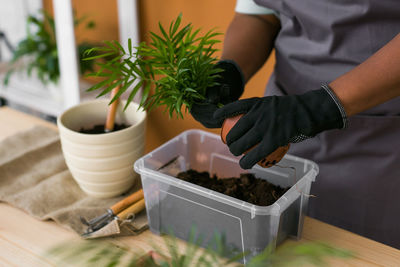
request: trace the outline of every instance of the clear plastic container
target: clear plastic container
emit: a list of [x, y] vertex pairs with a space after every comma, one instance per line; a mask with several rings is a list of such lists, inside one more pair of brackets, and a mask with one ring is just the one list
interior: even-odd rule
[[[204, 239], [203, 245], [207, 244], [216, 232], [225, 236], [228, 245], [249, 254], [243, 262], [263, 251], [270, 243], [274, 247], [288, 237], [300, 238], [311, 185], [318, 173], [317, 163], [287, 154], [279, 163], [279, 167], [263, 168], [257, 165], [249, 170], [242, 170], [238, 163], [240, 157], [233, 156], [226, 145], [222, 143], [218, 135], [199, 130], [187, 130], [136, 161], [134, 165], [135, 171], [140, 174], [143, 187], [150, 230], [155, 234], [172, 233], [179, 238], [188, 240], [191, 229], [195, 225], [196, 233]], [[241, 173], [254, 173], [256, 177], [286, 188], [291, 187], [286, 193], [273, 204], [269, 206], [257, 206], [179, 179], [174, 177], [178, 173], [192, 168], [197, 171], [208, 171], [211, 175], [216, 174], [219, 178], [230, 177], [239, 177]], [[163, 165], [178, 156], [177, 160], [168, 166], [160, 169]]]

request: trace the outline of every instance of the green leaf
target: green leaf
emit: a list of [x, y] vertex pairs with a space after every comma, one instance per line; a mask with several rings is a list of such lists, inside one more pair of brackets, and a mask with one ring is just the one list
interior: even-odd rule
[[121, 44], [117, 41], [114, 40], [112, 43], [118, 48], [119, 48], [119, 52], [120, 50], [123, 54], [127, 54], [126, 53], [124, 49]]
[[128, 43], [129, 55], [132, 56], [132, 41], [130, 37], [128, 40]]
[[93, 53], [94, 52], [107, 52], [114, 51], [108, 47], [93, 47], [88, 49], [84, 52], [84, 56], [87, 56]]
[[110, 53], [106, 53], [90, 57], [87, 57], [83, 59], [85, 61], [92, 60], [100, 58], [104, 58], [108, 56], [115, 55], [115, 52], [108, 52]]
[[96, 90], [103, 87], [113, 81], [110, 79], [105, 79], [107, 80], [103, 80], [103, 81], [96, 84], [87, 89], [86, 91], [88, 91], [88, 92]]
[[[182, 13], [180, 13], [176, 20], [174, 21], [176, 22], [171, 23], [170, 30], [169, 32], [171, 37], [172, 36], [173, 36], [177, 30], [180, 24], [182, 17]], [[171, 27], [172, 25], [173, 27]], [[171, 29], [172, 28], [172, 31]]]
[[130, 94], [127, 100], [126, 104], [124, 108], [125, 111], [126, 109], [129, 105], [129, 103], [131, 103], [136, 95], [138, 91], [141, 87], [143, 85], [143, 81], [142, 80], [138, 82], [133, 89]]
[[141, 106], [145, 106], [146, 104], [146, 102], [150, 92], [151, 85], [150, 83], [146, 83], [143, 91], [142, 98], [139, 105]]
[[117, 93], [112, 99], [109, 103], [110, 104], [117, 100], [124, 92], [126, 92], [129, 87], [130, 86], [136, 81], [133, 79], [128, 82], [129, 81], [125, 81]]
[[116, 82], [112, 82], [96, 97], [98, 98], [107, 94], [111, 92], [112, 90], [123, 82], [123, 80], [117, 80]]
[[108, 47], [113, 51], [117, 53], [121, 52], [120, 51], [119, 47], [112, 41], [104, 41], [104, 42], [106, 45]]
[[8, 70], [3, 81], [3, 84], [7, 86], [9, 83], [10, 78], [13, 72], [13, 70]]
[[158, 23], [159, 27], [159, 28], [166, 41], [168, 42], [170, 41], [169, 36], [168, 36], [160, 22]]
[[182, 39], [184, 36], [191, 28], [192, 27], [191, 24], [186, 25], [184, 28], [183, 28], [173, 37], [172, 41], [174, 42], [182, 40]]

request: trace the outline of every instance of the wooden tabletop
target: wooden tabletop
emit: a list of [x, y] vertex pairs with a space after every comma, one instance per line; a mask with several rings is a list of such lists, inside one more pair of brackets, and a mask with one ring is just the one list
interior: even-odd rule
[[[56, 266], [55, 262], [44, 255], [45, 251], [54, 246], [63, 242], [73, 240], [81, 239], [77, 234], [58, 225], [52, 221], [40, 221], [28, 215], [24, 212], [5, 203], [0, 203], [0, 266]], [[355, 258], [348, 260], [334, 259], [330, 260], [331, 266], [358, 266], [362, 267], [373, 266], [400, 266], [400, 250], [382, 244], [368, 239], [308, 217], [306, 217], [304, 227], [302, 240], [323, 241], [331, 245], [350, 250], [355, 253]], [[42, 120], [6, 107], [0, 107], [0, 141], [5, 138], [18, 132], [39, 124], [55, 129], [55, 125]], [[151, 233], [147, 231], [138, 236], [113, 238], [113, 241], [129, 247], [133, 250], [138, 249], [145, 251], [151, 250], [151, 245], [160, 241], [160, 237]], [[296, 242], [289, 240], [285, 242]]]

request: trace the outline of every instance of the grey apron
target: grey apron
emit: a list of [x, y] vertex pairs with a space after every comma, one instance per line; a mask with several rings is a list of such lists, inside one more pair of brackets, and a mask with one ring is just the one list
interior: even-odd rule
[[[313, 160], [319, 164], [320, 173], [312, 187], [312, 193], [318, 197], [310, 199], [309, 215], [323, 221], [400, 249], [400, 98], [396, 98], [361, 114], [350, 118], [348, 128], [344, 130], [333, 130], [322, 133], [313, 138], [291, 146], [289, 153]], [[266, 94], [273, 95], [300, 94], [306, 91], [319, 88], [322, 83], [330, 82], [361, 63], [396, 36], [400, 31], [400, 0], [254, 0], [258, 4], [272, 9], [278, 12], [282, 27], [275, 42], [276, 54], [276, 66], [268, 84]]]

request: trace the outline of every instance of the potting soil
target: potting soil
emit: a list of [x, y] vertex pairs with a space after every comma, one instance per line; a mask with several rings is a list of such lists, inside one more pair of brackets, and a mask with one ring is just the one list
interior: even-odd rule
[[[79, 132], [81, 133], [90, 134], [98, 134], [109, 133], [109, 132], [105, 132], [105, 125], [103, 124], [98, 124], [89, 129], [87, 129], [81, 128]], [[111, 131], [110, 132], [113, 132], [124, 129], [129, 127], [130, 125], [123, 124], [119, 124], [115, 123], [114, 125], [114, 129]]]
[[246, 173], [241, 174], [239, 178], [235, 177], [229, 178], [219, 178], [215, 175], [211, 177], [208, 172], [199, 172], [191, 169], [184, 172], [180, 172], [177, 177], [185, 181], [213, 190], [249, 203], [261, 206], [267, 206], [272, 204], [284, 194], [288, 189], [273, 185], [265, 180], [255, 177], [254, 174]]

